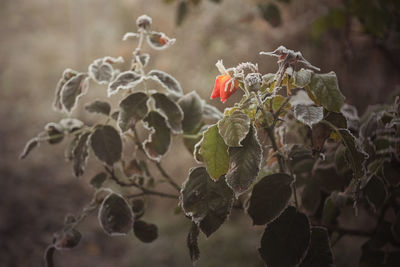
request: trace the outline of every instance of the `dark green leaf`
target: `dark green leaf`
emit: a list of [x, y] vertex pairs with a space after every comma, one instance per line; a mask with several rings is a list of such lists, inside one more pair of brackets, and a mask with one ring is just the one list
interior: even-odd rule
[[107, 174], [103, 172], [96, 174], [90, 181], [90, 184], [97, 189], [102, 187], [103, 183], [105, 182], [107, 178]]
[[120, 90], [126, 90], [135, 88], [143, 79], [143, 76], [133, 71], [126, 71], [121, 73], [116, 77], [114, 81], [110, 83], [107, 92], [109, 97], [110, 96], [115, 94]]
[[296, 105], [294, 108], [294, 115], [296, 119], [312, 128], [312, 125], [316, 124], [322, 120], [323, 118], [323, 107], [312, 106], [300, 105]]
[[327, 111], [327, 113], [324, 118], [327, 121], [331, 123], [338, 128], [341, 128], [346, 129], [347, 127], [347, 120], [345, 116], [341, 113], [331, 112]]
[[155, 160], [160, 161], [162, 155], [164, 155], [168, 150], [170, 145], [171, 139], [171, 132], [166, 123], [165, 119], [162, 115], [155, 111], [151, 111], [143, 121], [146, 128], [152, 131], [149, 137], [143, 144], [144, 149], [149, 157]]
[[72, 248], [78, 245], [80, 241], [82, 236], [80, 232], [73, 228], [68, 230], [60, 232], [55, 234], [53, 244], [54, 246], [57, 250], [68, 249]]
[[311, 243], [305, 258], [299, 266], [300, 267], [330, 267], [334, 266], [333, 256], [331, 248], [327, 230], [322, 227], [311, 227]]
[[92, 149], [97, 158], [106, 164], [112, 166], [116, 162], [120, 160], [122, 152], [122, 141], [118, 131], [114, 127], [107, 125], [99, 125], [95, 130], [91, 136], [90, 139]]
[[56, 87], [55, 98], [53, 102], [53, 108], [58, 111], [62, 111], [63, 109], [63, 107], [61, 103], [61, 92], [64, 85], [71, 79], [79, 73], [71, 69], [66, 69], [63, 73], [63, 74]]
[[156, 225], [139, 220], [136, 220], [133, 225], [133, 228], [135, 236], [140, 240], [145, 243], [149, 243], [154, 241], [158, 236], [158, 229]]
[[45, 263], [45, 267], [54, 267], [54, 262], [53, 258], [55, 250], [56, 250], [54, 246], [53, 245], [49, 245], [46, 250], [44, 255]]
[[65, 83], [63, 87], [62, 88], [60, 95], [61, 103], [63, 107], [63, 111], [68, 112], [66, 113], [70, 114], [76, 106], [78, 99], [85, 94], [86, 94], [88, 87], [88, 78], [87, 74], [83, 73], [80, 73], [73, 77]]
[[325, 142], [329, 137], [330, 136], [332, 131], [331, 130], [328, 126], [323, 123], [318, 123], [312, 126], [312, 149], [314, 153], [317, 152], [321, 152], [323, 149]]
[[230, 147], [228, 151], [230, 159], [228, 173], [226, 174], [226, 178], [228, 185], [232, 188], [235, 193], [236, 197], [237, 197], [246, 191], [253, 183], [257, 177], [259, 172], [262, 158], [262, 149], [257, 137], [257, 131], [252, 125], [249, 132], [247, 136], [241, 143], [243, 147]]
[[26, 144], [23, 151], [22, 152], [19, 157], [21, 159], [22, 159], [26, 158], [31, 151], [40, 144], [37, 137], [34, 138], [30, 139]]
[[89, 143], [88, 145], [89, 140], [90, 132], [85, 132], [80, 135], [75, 147], [73, 148], [72, 153], [74, 162], [73, 163], [74, 175], [77, 177], [83, 175], [87, 161], [89, 154], [88, 150], [89, 148]]
[[358, 266], [363, 267], [372, 267], [381, 266], [384, 260], [385, 254], [383, 251], [371, 249], [369, 246], [368, 242], [362, 246], [362, 252], [360, 261]]
[[198, 149], [198, 154], [200, 155], [201, 159], [206, 164], [207, 171], [210, 175], [212, 179], [217, 180], [228, 171], [229, 165], [229, 161], [228, 148], [225, 143], [218, 130], [218, 126], [215, 124], [207, 129], [203, 134], [203, 137], [200, 141], [196, 146], [196, 149]]
[[311, 90], [315, 97], [322, 106], [328, 110], [339, 113], [341, 108], [344, 103], [344, 97], [340, 91], [338, 85], [336, 74], [333, 72], [323, 74], [319, 74], [313, 73], [309, 86]]
[[85, 109], [89, 112], [94, 113], [105, 114], [103, 115], [109, 116], [111, 109], [111, 107], [109, 103], [104, 101], [96, 100], [94, 101], [85, 105]]
[[197, 223], [192, 222], [191, 227], [188, 233], [187, 238], [187, 247], [188, 247], [191, 260], [194, 266], [198, 260], [200, 256], [200, 251], [198, 245], [199, 228], [198, 227], [196, 224]]
[[109, 57], [108, 56], [103, 58], [97, 59], [90, 65], [88, 69], [90, 77], [95, 81], [100, 84], [106, 84], [113, 80], [115, 73], [115, 72], [111, 64], [117, 63], [121, 63], [123, 62], [123, 58], [121, 57], [117, 58]]
[[182, 132], [182, 128], [183, 112], [179, 105], [177, 104], [167, 96], [164, 94], [160, 93], [156, 93], [152, 95], [152, 96], [155, 101], [155, 105], [157, 109], [161, 110], [161, 113], [166, 114], [164, 115], [168, 118], [167, 123], [170, 128], [174, 133], [178, 134]]
[[202, 232], [209, 236], [219, 228], [226, 219], [230, 212], [233, 202], [233, 192], [227, 185], [224, 178], [221, 178], [215, 182], [210, 177], [204, 167], [198, 167], [190, 170], [189, 177], [184, 183], [181, 192], [181, 204], [185, 214], [191, 218], [193, 222], [199, 225]]
[[392, 231], [395, 238], [399, 243], [400, 241], [400, 212], [398, 212], [396, 216], [396, 218], [392, 226]]
[[155, 80], [159, 82], [167, 91], [168, 92], [178, 95], [182, 95], [183, 91], [180, 84], [174, 77], [169, 74], [159, 70], [153, 70], [148, 73], [148, 76], [155, 78]]
[[184, 115], [183, 122], [182, 120], [182, 125], [184, 133], [190, 133], [198, 129], [202, 121], [203, 111], [203, 102], [199, 96], [196, 91], [192, 91], [192, 92], [181, 97], [178, 103], [183, 111]]
[[230, 115], [226, 116], [218, 122], [218, 126], [219, 132], [221, 136], [225, 142], [225, 144], [231, 147], [242, 147], [241, 142], [247, 135], [250, 129], [250, 120], [248, 116], [241, 111], [237, 110]]
[[255, 185], [252, 191], [247, 211], [253, 221], [253, 225], [262, 225], [268, 223], [276, 218], [286, 207], [291, 196], [291, 184], [293, 180], [289, 175], [282, 173], [278, 173], [270, 175], [263, 178], [257, 183]]
[[400, 163], [393, 161], [389, 162], [385, 162], [383, 165], [383, 171], [384, 177], [388, 182], [394, 186], [398, 186], [400, 183]]
[[322, 223], [326, 225], [331, 225], [335, 223], [337, 218], [340, 215], [340, 211], [338, 207], [334, 204], [331, 198], [332, 197], [328, 197], [325, 202], [324, 205], [322, 217]]
[[261, 243], [261, 247], [259, 248], [259, 252], [262, 258], [268, 267], [281, 267], [296, 266], [300, 263], [308, 249], [310, 242], [310, 224], [307, 216], [297, 211], [296, 208], [289, 206], [279, 217], [267, 226], [262, 237]]
[[115, 193], [111, 193], [105, 198], [100, 207], [98, 216], [101, 226], [106, 233], [110, 235], [123, 235], [128, 233], [132, 228], [134, 221], [133, 215], [131, 209], [125, 199], [120, 195]]
[[126, 97], [121, 101], [119, 105], [120, 107], [120, 111], [118, 117], [118, 124], [120, 128], [123, 132], [127, 131], [139, 121], [146, 117], [148, 112], [148, 108], [147, 103], [149, 98], [145, 93], [139, 92], [137, 93], [132, 93]]

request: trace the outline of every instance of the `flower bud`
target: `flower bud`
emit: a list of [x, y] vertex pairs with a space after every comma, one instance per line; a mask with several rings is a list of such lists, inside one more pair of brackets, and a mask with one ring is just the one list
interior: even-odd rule
[[245, 82], [247, 86], [247, 88], [251, 91], [257, 90], [261, 87], [262, 83], [262, 78], [260, 74], [258, 73], [248, 73], [245, 78]]
[[145, 15], [141, 15], [143, 16], [138, 17], [136, 21], [137, 26], [140, 28], [147, 29], [151, 26], [152, 22], [152, 20], [149, 16]]

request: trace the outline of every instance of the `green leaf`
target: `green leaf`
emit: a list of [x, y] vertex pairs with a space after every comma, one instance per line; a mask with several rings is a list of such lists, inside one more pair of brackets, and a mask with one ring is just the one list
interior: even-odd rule
[[120, 160], [122, 152], [122, 141], [118, 131], [114, 127], [107, 125], [98, 125], [90, 138], [91, 146], [96, 157], [101, 161], [110, 166], [112, 166], [116, 162]]
[[133, 215], [131, 210], [128, 204], [124, 198], [120, 195], [115, 193], [111, 193], [105, 198], [100, 207], [98, 216], [100, 224], [103, 229], [107, 234], [112, 235], [124, 235], [128, 233], [132, 228], [134, 221]]
[[342, 106], [343, 106], [345, 97], [342, 94], [339, 89], [336, 75], [333, 71], [325, 74], [319, 74], [313, 73], [309, 86], [313, 94], [320, 104], [325, 108], [330, 111], [339, 113]]
[[74, 162], [73, 163], [74, 175], [77, 177], [83, 175], [87, 161], [89, 154], [89, 150], [88, 152], [89, 146], [88, 142], [89, 140], [90, 132], [85, 132], [80, 135], [75, 147], [73, 148], [72, 153]]
[[322, 120], [323, 118], [323, 107], [312, 106], [302, 105], [296, 105], [294, 108], [294, 115], [296, 119], [312, 128], [312, 125], [316, 124]]
[[96, 174], [90, 181], [90, 184], [95, 188], [97, 189], [102, 187], [103, 183], [105, 182], [107, 178], [107, 174], [103, 172]]
[[370, 204], [372, 204], [374, 209], [377, 210], [382, 206], [387, 196], [387, 191], [384, 184], [380, 178], [376, 176], [372, 176], [366, 185], [363, 190], [365, 195], [365, 196]]
[[305, 258], [299, 266], [300, 267], [334, 267], [334, 261], [327, 230], [322, 227], [311, 227], [311, 242], [307, 254]]
[[332, 131], [328, 126], [323, 123], [318, 123], [313, 125], [312, 126], [312, 148], [313, 152], [321, 152], [324, 146], [325, 142], [330, 136]]
[[218, 126], [219, 132], [221, 136], [224, 140], [226, 145], [233, 147], [242, 147], [241, 142], [247, 135], [250, 129], [250, 120], [248, 116], [240, 110], [236, 110], [230, 115], [226, 116], [218, 122]]
[[147, 95], [141, 92], [132, 93], [126, 97], [121, 101], [119, 105], [120, 107], [120, 111], [118, 117], [118, 125], [122, 132], [126, 132], [140, 120], [146, 117], [148, 112], [148, 108], [147, 103], [149, 99]]
[[182, 133], [182, 128], [183, 112], [179, 105], [177, 104], [167, 96], [164, 94], [160, 93], [156, 93], [152, 95], [152, 97], [155, 101], [155, 107], [161, 111], [161, 113], [165, 114], [165, 115], [168, 120], [167, 119], [167, 124], [172, 131], [172, 132], [177, 134]]
[[282, 213], [283, 210], [285, 209], [292, 194], [291, 187], [293, 180], [289, 175], [282, 173], [278, 173], [266, 176], [256, 183], [252, 191], [247, 211], [253, 221], [253, 225], [262, 225], [268, 223], [273, 220]]
[[104, 101], [96, 100], [95, 101], [88, 103], [85, 105], [85, 109], [89, 112], [94, 113], [104, 114], [103, 115], [109, 116], [111, 109], [111, 107], [109, 103]]
[[303, 68], [298, 71], [294, 72], [293, 79], [294, 77], [294, 84], [296, 87], [303, 88], [309, 84], [310, 84], [313, 71], [306, 69]]
[[236, 197], [237, 197], [246, 191], [250, 187], [257, 177], [259, 172], [262, 158], [262, 149], [257, 137], [257, 131], [252, 125], [249, 132], [247, 136], [241, 143], [243, 147], [230, 147], [228, 151], [230, 159], [228, 173], [226, 174], [226, 178], [228, 185], [232, 188], [235, 193]]
[[61, 111], [63, 110], [63, 106], [61, 103], [61, 92], [64, 85], [71, 79], [79, 73], [71, 69], [66, 69], [63, 73], [62, 77], [61, 78], [57, 84], [56, 88], [55, 97], [53, 103], [53, 109], [57, 111]]
[[289, 206], [279, 217], [267, 226], [262, 237], [261, 243], [261, 247], [259, 248], [259, 252], [262, 258], [268, 267], [280, 267], [297, 266], [305, 255], [310, 243], [310, 224], [306, 215], [297, 211], [295, 207]]
[[145, 243], [150, 243], [157, 239], [158, 235], [158, 229], [156, 225], [139, 220], [136, 220], [133, 225], [133, 228], [135, 236], [140, 240]]
[[197, 262], [200, 256], [200, 251], [198, 245], [199, 228], [198, 227], [196, 224], [197, 223], [192, 222], [192, 224], [187, 236], [187, 246], [189, 250], [189, 254], [193, 265], [196, 266], [196, 262]]
[[230, 212], [233, 202], [233, 192], [227, 185], [224, 178], [221, 178], [215, 182], [215, 181], [211, 179], [204, 167], [198, 167], [190, 170], [189, 176], [183, 185], [181, 192], [181, 204], [185, 214], [191, 218], [194, 223], [198, 224], [203, 233], [209, 236], [219, 228], [226, 219]]
[[143, 121], [145, 127], [151, 131], [151, 132], [147, 140], [144, 141], [143, 146], [145, 151], [149, 157], [157, 161], [160, 161], [162, 155], [164, 155], [168, 150], [170, 145], [171, 139], [171, 132], [168, 126], [164, 117], [159, 113], [155, 111], [151, 111]]
[[26, 144], [23, 151], [20, 155], [19, 158], [21, 159], [25, 159], [31, 151], [39, 145], [39, 142], [37, 137], [33, 137], [35, 138], [30, 139]]
[[162, 87], [166, 89], [167, 91], [176, 95], [181, 95], [184, 93], [180, 84], [174, 77], [169, 74], [159, 70], [151, 70], [147, 75], [153, 78], [162, 85]]
[[183, 117], [182, 125], [184, 133], [190, 133], [198, 129], [202, 122], [203, 110], [203, 102], [199, 96], [196, 91], [191, 91], [193, 92], [187, 94], [180, 98], [178, 103], [180, 106], [184, 114], [184, 119]]
[[143, 78], [143, 76], [133, 71], [126, 71], [121, 73], [116, 77], [114, 81], [109, 84], [107, 91], [109, 97], [115, 94], [120, 90], [127, 90], [135, 88], [138, 84], [142, 82]]
[[228, 171], [229, 165], [229, 159], [228, 148], [225, 143], [219, 132], [217, 124], [211, 126], [203, 133], [203, 137], [197, 145], [198, 149], [198, 153], [206, 165], [207, 171], [214, 180], [217, 180]]
[[84, 73], [80, 73], [68, 80], [64, 85], [60, 93], [60, 98], [63, 109], [66, 113], [70, 114], [76, 106], [78, 99], [85, 94], [86, 94], [88, 87], [88, 75]]

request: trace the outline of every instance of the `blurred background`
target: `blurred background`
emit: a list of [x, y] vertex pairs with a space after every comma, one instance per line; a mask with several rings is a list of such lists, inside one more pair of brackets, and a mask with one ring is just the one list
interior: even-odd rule
[[[24, 161], [19, 161], [18, 156], [27, 141], [41, 131], [47, 122], [60, 120], [62, 116], [51, 109], [56, 84], [65, 68], [70, 68], [84, 72], [93, 60], [105, 56], [123, 56], [127, 63], [135, 46], [134, 41], [121, 42], [124, 32], [135, 31], [135, 19], [145, 13], [153, 18], [153, 28], [177, 39], [176, 44], [165, 51], [151, 51], [150, 69], [154, 68], [166, 71], [177, 78], [186, 93], [195, 90], [204, 98], [208, 99], [217, 73], [215, 62], [222, 58], [227, 67], [246, 61], [257, 62], [262, 73], [275, 72], [277, 66], [273, 59], [259, 55], [259, 51], [271, 51], [280, 45], [303, 53], [304, 57], [325, 72], [336, 71], [340, 87], [348, 103], [356, 106], [361, 114], [369, 104], [385, 102], [400, 86], [400, 46], [399, 1], [347, 0], [306, 0], [300, 1], [278, 0], [235, 0], [211, 1], [189, 0], [182, 3], [178, 0], [0, 0], [0, 158], [0, 266], [43, 266], [42, 253], [51, 240], [53, 233], [61, 228], [66, 213], [77, 214], [90, 199], [93, 191], [87, 182], [96, 172], [96, 162], [90, 161], [85, 177], [78, 180], [72, 176], [71, 163], [65, 163], [63, 145], [53, 146], [44, 144]], [[99, 227], [95, 216], [91, 216], [79, 228], [83, 234], [83, 239], [77, 248], [62, 253], [56, 252], [56, 266], [191, 266], [186, 245], [186, 235], [191, 223], [181, 214], [174, 215], [176, 201], [155, 199], [148, 202], [149, 209], [144, 218], [159, 226], [159, 238], [151, 244], [143, 244], [132, 235], [125, 237], [107, 237]], [[250, 219], [234, 210], [229, 220], [207, 240], [202, 236], [200, 240], [201, 257], [198, 266], [264, 266], [256, 253], [263, 227], [252, 227]], [[166, 155], [163, 165], [180, 184], [185, 179], [189, 168], [195, 164], [190, 153], [185, 150], [179, 140], [175, 140], [175, 148]], [[361, 252], [359, 246], [366, 240], [361, 238], [344, 238], [333, 247], [337, 257], [337, 266], [355, 266]], [[82, 99], [81, 104], [94, 97], [104, 98], [106, 89], [92, 83], [88, 94]], [[89, 123], [94, 122], [98, 117], [85, 113], [80, 107], [74, 115]], [[237, 99], [231, 99], [224, 105], [215, 101], [208, 101], [221, 109], [230, 105]]]

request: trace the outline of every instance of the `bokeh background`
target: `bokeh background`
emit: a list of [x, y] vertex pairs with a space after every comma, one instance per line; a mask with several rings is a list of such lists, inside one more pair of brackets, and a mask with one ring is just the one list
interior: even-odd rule
[[[55, 86], [65, 67], [84, 72], [93, 60], [105, 56], [123, 56], [128, 63], [135, 41], [121, 42], [124, 32], [135, 30], [135, 18], [145, 13], [153, 18], [153, 28], [177, 39], [177, 44], [165, 51], [151, 51], [150, 68], [157, 68], [172, 74], [181, 82], [185, 92], [196, 90], [203, 98], [208, 99], [217, 71], [214, 65], [218, 59], [223, 59], [227, 67], [246, 61], [258, 62], [261, 73], [276, 71], [276, 64], [273, 59], [258, 55], [258, 51], [270, 51], [281, 45], [300, 51], [314, 65], [321, 67], [323, 72], [335, 71], [339, 78], [340, 87], [348, 103], [356, 106], [361, 114], [371, 104], [384, 102], [400, 85], [399, 1], [385, 1], [383, 12], [377, 12], [381, 6], [377, 1], [316, 0], [288, 1], [227, 0], [221, 1], [188, 1], [188, 11], [180, 27], [176, 25], [178, 1], [140, 0], [0, 0], [0, 223], [0, 266], [43, 266], [42, 255], [54, 232], [60, 229], [66, 213], [76, 214], [90, 200], [93, 190], [87, 182], [96, 171], [96, 161], [90, 161], [86, 175], [80, 179], [73, 178], [71, 164], [64, 161], [63, 145], [53, 146], [44, 144], [24, 161], [19, 161], [18, 156], [27, 140], [41, 131], [47, 122], [59, 120], [63, 116], [51, 110]], [[191, 266], [185, 242], [190, 223], [181, 214], [175, 215], [176, 200], [155, 200], [147, 202], [149, 209], [144, 218], [159, 226], [159, 239], [150, 244], [142, 244], [132, 235], [125, 237], [107, 237], [99, 227], [95, 216], [91, 216], [79, 227], [84, 238], [77, 248], [62, 253], [56, 252], [56, 266]], [[201, 257], [198, 266], [263, 266], [256, 251], [263, 228], [251, 227], [251, 220], [234, 210], [229, 220], [210, 239], [200, 238]], [[190, 153], [185, 150], [179, 140], [174, 140], [175, 148], [166, 155], [163, 165], [180, 184], [185, 179], [188, 169], [195, 164]], [[359, 245], [366, 240], [344, 238], [334, 246], [338, 266], [355, 266], [360, 254]], [[105, 88], [92, 84], [89, 94], [82, 99], [82, 103], [94, 97], [105, 97]], [[74, 115], [90, 123], [99, 117], [86, 114], [80, 107]], [[221, 109], [232, 104], [234, 99], [223, 105], [214, 101], [208, 101]], [[355, 217], [351, 222], [358, 226], [364, 222]], [[344, 6], [350, 2], [358, 3], [360, 7]], [[272, 2], [276, 8], [268, 7]]]

